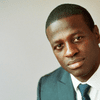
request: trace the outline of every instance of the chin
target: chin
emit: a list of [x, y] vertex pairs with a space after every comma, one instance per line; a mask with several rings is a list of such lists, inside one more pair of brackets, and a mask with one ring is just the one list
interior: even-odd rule
[[82, 77], [87, 75], [88, 73], [85, 72], [81, 70], [77, 70], [72, 73], [70, 74], [72, 74], [76, 77]]

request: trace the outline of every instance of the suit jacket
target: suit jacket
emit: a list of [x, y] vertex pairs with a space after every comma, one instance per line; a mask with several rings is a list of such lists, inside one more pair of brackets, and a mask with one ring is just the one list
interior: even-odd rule
[[71, 79], [70, 74], [61, 67], [59, 68], [53, 72], [47, 75], [43, 76], [40, 80], [38, 84], [38, 87], [37, 100], [76, 100], [76, 95]]

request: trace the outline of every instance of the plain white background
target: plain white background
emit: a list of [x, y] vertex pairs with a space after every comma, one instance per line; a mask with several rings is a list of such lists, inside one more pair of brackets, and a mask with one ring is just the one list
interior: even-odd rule
[[96, 24], [100, 27], [100, 0], [0, 0], [0, 100], [36, 100], [37, 86], [40, 77], [54, 70], [60, 66], [55, 57], [53, 54], [52, 50], [48, 41], [45, 34], [45, 24], [47, 17], [51, 11], [53, 9], [60, 4], [65, 3], [75, 3], [80, 5], [88, 9], [92, 16]]

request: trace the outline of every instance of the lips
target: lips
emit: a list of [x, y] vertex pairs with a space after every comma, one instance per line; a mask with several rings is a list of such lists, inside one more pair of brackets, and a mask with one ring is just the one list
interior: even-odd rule
[[73, 60], [68, 62], [68, 66], [69, 68], [74, 70], [75, 69], [79, 68], [80, 67], [84, 64], [84, 60], [86, 59], [83, 58], [77, 58], [79, 59], [75, 59]]

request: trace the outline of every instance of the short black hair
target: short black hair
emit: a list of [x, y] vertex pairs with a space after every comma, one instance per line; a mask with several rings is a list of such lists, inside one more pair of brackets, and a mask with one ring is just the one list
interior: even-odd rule
[[82, 15], [85, 22], [92, 32], [94, 27], [94, 23], [93, 19], [88, 11], [83, 7], [79, 5], [74, 4], [70, 4], [66, 3], [68, 4], [62, 4], [56, 7], [50, 14], [47, 19], [46, 23], [46, 27], [44, 28], [48, 29], [46, 28], [55, 21], [61, 19], [61, 18], [65, 18], [73, 15]]

